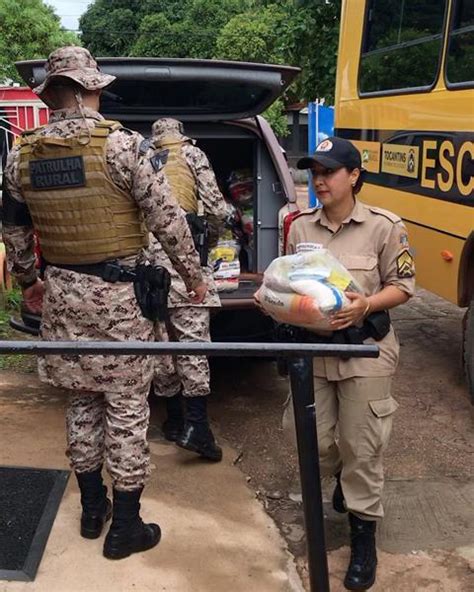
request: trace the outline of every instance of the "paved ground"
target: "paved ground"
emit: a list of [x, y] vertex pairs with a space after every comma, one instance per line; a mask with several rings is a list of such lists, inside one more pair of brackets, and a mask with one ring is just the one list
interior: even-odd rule
[[[248, 486], [244, 475], [232, 465], [233, 451], [225, 447], [225, 461], [217, 466], [202, 462], [151, 434], [152, 476], [143, 503], [144, 519], [159, 521], [163, 531], [163, 539], [157, 549], [117, 562], [108, 561], [101, 556], [102, 540], [88, 541], [80, 538], [77, 531], [80, 512], [79, 494], [74, 478], [70, 479], [36, 579], [34, 583], [0, 582], [0, 592], [84, 592], [92, 590], [100, 592], [160, 591], [173, 592], [247, 592], [251, 590], [266, 592], [302, 591], [293, 561], [279, 532]], [[54, 468], [68, 468], [64, 454], [64, 395], [45, 388], [37, 382], [35, 374], [3, 372], [0, 399], [0, 427], [1, 439], [0, 464]]]

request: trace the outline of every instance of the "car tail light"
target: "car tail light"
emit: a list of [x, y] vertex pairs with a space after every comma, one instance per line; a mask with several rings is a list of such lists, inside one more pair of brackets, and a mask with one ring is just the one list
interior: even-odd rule
[[296, 208], [295, 204], [287, 204], [280, 210], [279, 215], [279, 257], [286, 254], [288, 236], [292, 221], [299, 215], [300, 211], [297, 209], [291, 209]]

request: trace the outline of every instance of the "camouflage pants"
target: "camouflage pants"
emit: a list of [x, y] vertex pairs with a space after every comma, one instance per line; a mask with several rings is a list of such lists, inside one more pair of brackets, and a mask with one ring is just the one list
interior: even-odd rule
[[131, 390], [127, 393], [107, 392], [103, 393], [80, 391], [71, 392], [66, 418], [68, 447], [66, 453], [70, 460], [72, 469], [79, 473], [93, 471], [103, 464], [104, 459], [115, 488], [124, 491], [134, 490], [143, 486], [149, 473], [149, 449], [146, 437], [149, 419], [148, 393], [149, 385], [144, 388]]
[[[159, 396], [170, 397], [175, 395], [181, 391], [185, 397], [205, 396], [209, 394], [210, 390], [209, 364], [207, 358], [202, 356], [179, 355], [181, 356], [157, 356], [153, 382], [155, 395]], [[171, 341], [210, 342], [209, 323], [209, 309], [205, 307], [177, 307], [169, 310], [169, 321], [166, 328]], [[163, 339], [159, 326], [156, 330], [157, 339]]]

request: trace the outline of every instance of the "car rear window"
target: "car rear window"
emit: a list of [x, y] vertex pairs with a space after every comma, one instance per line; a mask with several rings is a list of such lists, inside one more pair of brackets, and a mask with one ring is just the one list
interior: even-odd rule
[[103, 97], [102, 110], [109, 114], [129, 112], [137, 113], [144, 112], [162, 115], [171, 114], [175, 116], [212, 113], [225, 113], [229, 114], [251, 112], [256, 104], [265, 102], [268, 96], [272, 94], [272, 90], [256, 86], [252, 84], [238, 83], [230, 84], [224, 81], [175, 81], [123, 80], [113, 84]]

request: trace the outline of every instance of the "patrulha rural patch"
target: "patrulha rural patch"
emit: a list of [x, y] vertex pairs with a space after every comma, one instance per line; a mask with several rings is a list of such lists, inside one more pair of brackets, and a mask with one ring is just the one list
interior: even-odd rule
[[31, 183], [33, 189], [38, 190], [85, 186], [85, 173], [84, 164], [82, 156], [73, 156], [60, 158], [35, 160], [30, 161], [29, 168]]

